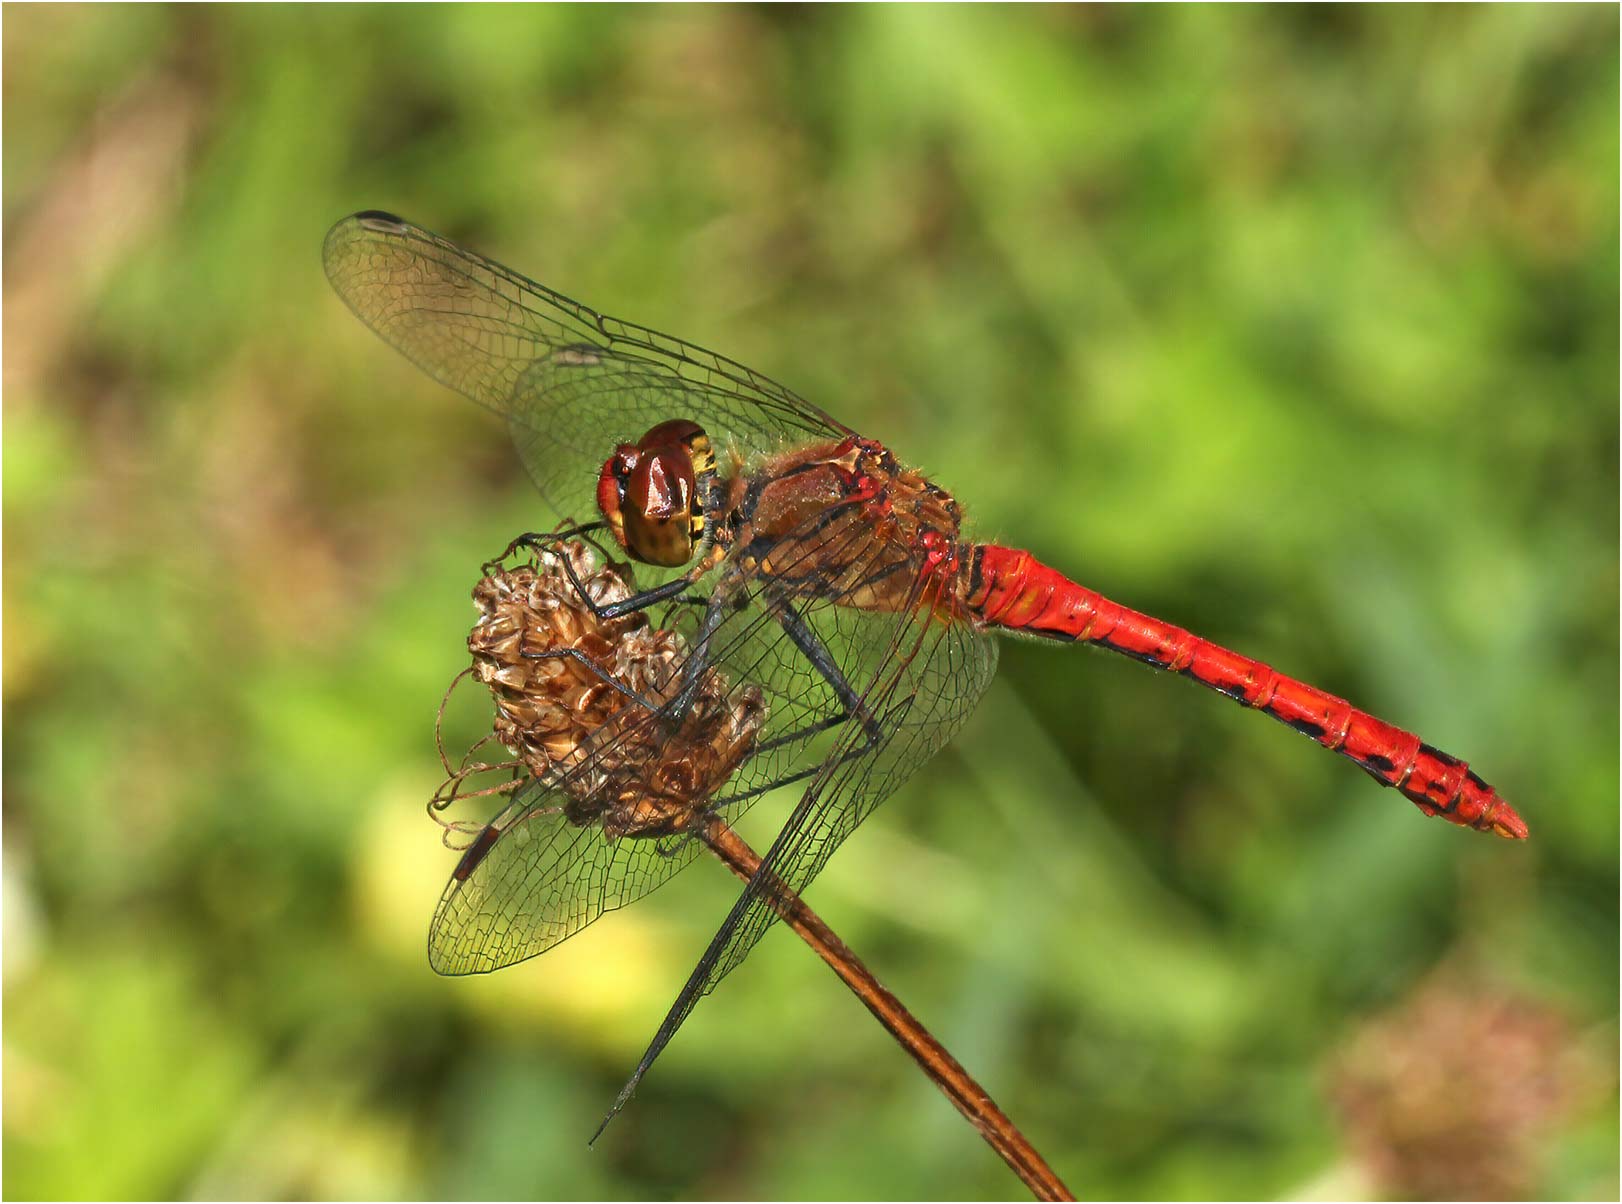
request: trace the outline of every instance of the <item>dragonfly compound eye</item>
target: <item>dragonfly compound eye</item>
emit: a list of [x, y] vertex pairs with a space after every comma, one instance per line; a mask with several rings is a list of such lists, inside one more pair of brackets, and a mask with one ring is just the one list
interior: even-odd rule
[[697, 424], [687, 420], [671, 420], [655, 426], [635, 445], [621, 444], [601, 470], [598, 486], [598, 504], [617, 541], [633, 558], [646, 563], [672, 568], [687, 564], [704, 532], [705, 519], [698, 486], [714, 473], [714, 458], [707, 436]]

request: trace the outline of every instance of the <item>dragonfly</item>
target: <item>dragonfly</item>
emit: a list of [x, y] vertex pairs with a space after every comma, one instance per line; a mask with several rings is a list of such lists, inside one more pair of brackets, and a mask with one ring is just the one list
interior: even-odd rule
[[704, 806], [621, 808], [558, 805], [559, 782], [541, 776], [517, 793], [467, 847], [431, 920], [429, 964], [448, 975], [492, 971], [538, 955], [665, 882], [697, 855], [696, 815], [737, 816], [766, 793], [789, 786], [798, 800], [688, 978], [606, 1119], [616, 1115], [699, 1000], [742, 962], [779, 913], [773, 891], [802, 894], [842, 842], [889, 795], [960, 730], [994, 675], [999, 634], [1102, 647], [1185, 677], [1289, 726], [1410, 799], [1424, 814], [1510, 839], [1527, 838], [1526, 822], [1465, 762], [1339, 698], [1169, 623], [1110, 600], [1021, 549], [970, 539], [959, 502], [895, 455], [764, 375], [702, 347], [596, 311], [397, 216], [374, 209], [338, 221], [322, 252], [330, 284], [359, 319], [431, 377], [499, 415], [542, 498], [565, 523], [553, 538], [594, 538], [635, 566], [635, 587], [601, 598], [576, 580], [582, 599], [601, 623], [647, 611], [656, 630], [682, 633], [657, 689], [636, 693], [634, 718], [614, 724], [615, 738], [584, 758], [612, 757], [620, 781], [627, 756], [649, 758], [640, 777], [652, 778], [666, 741], [683, 742], [695, 708], [713, 704], [714, 674], [749, 692], [748, 734], [704, 784]]

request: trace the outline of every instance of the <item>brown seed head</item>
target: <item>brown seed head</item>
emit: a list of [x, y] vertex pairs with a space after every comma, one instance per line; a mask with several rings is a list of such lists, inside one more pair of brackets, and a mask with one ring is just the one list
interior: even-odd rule
[[656, 835], [683, 829], [704, 802], [746, 758], [766, 717], [761, 691], [750, 684], [729, 692], [726, 677], [712, 666], [703, 672], [695, 699], [679, 726], [649, 710], [668, 704], [679, 690], [687, 648], [679, 633], [651, 627], [645, 611], [603, 621], [585, 604], [563, 567], [564, 555], [593, 605], [601, 607], [631, 596], [625, 582], [610, 566], [594, 570], [591, 552], [580, 543], [567, 543], [514, 568], [493, 566], [472, 592], [480, 615], [468, 639], [475, 675], [489, 687], [496, 705], [495, 734], [534, 777], [555, 782], [569, 797], [568, 814], [575, 823], [601, 822], [606, 835]]

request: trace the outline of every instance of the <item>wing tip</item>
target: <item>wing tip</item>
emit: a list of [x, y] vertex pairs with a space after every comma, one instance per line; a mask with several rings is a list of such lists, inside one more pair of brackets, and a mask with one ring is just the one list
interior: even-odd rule
[[383, 210], [370, 209], [355, 212], [335, 222], [329, 230], [323, 242], [323, 257], [330, 279], [336, 266], [336, 254], [339, 248], [358, 232], [363, 231], [393, 236], [406, 235], [412, 228], [411, 224], [398, 216]]
[[449, 940], [437, 928], [430, 931], [427, 950], [428, 967], [439, 977], [456, 978], [488, 973], [506, 963], [491, 963], [489, 959], [476, 956], [463, 949], [456, 948], [454, 940]]

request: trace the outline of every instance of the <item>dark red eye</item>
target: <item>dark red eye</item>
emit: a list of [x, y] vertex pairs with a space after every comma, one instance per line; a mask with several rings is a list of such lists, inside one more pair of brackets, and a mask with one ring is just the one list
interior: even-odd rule
[[696, 423], [685, 419], [675, 419], [661, 423], [653, 427], [638, 442], [637, 447], [643, 451], [654, 450], [664, 447], [691, 447], [695, 438], [704, 438], [704, 432]]
[[630, 504], [649, 519], [666, 519], [681, 513], [690, 513], [694, 484], [691, 462], [685, 448], [674, 450], [668, 448], [644, 456], [631, 475], [627, 498]]
[[693, 544], [692, 512], [695, 484], [691, 461], [686, 448], [666, 446], [657, 451], [645, 451], [632, 470], [623, 495], [623, 519], [625, 547], [638, 559], [651, 564], [674, 567], [686, 563], [691, 555]]
[[704, 431], [690, 420], [678, 419], [661, 423], [650, 429], [635, 445], [621, 444], [600, 471], [597, 492], [598, 505], [619, 545], [640, 562], [670, 567], [687, 564], [704, 532], [705, 516], [697, 511], [698, 481], [714, 472], [714, 457]]

